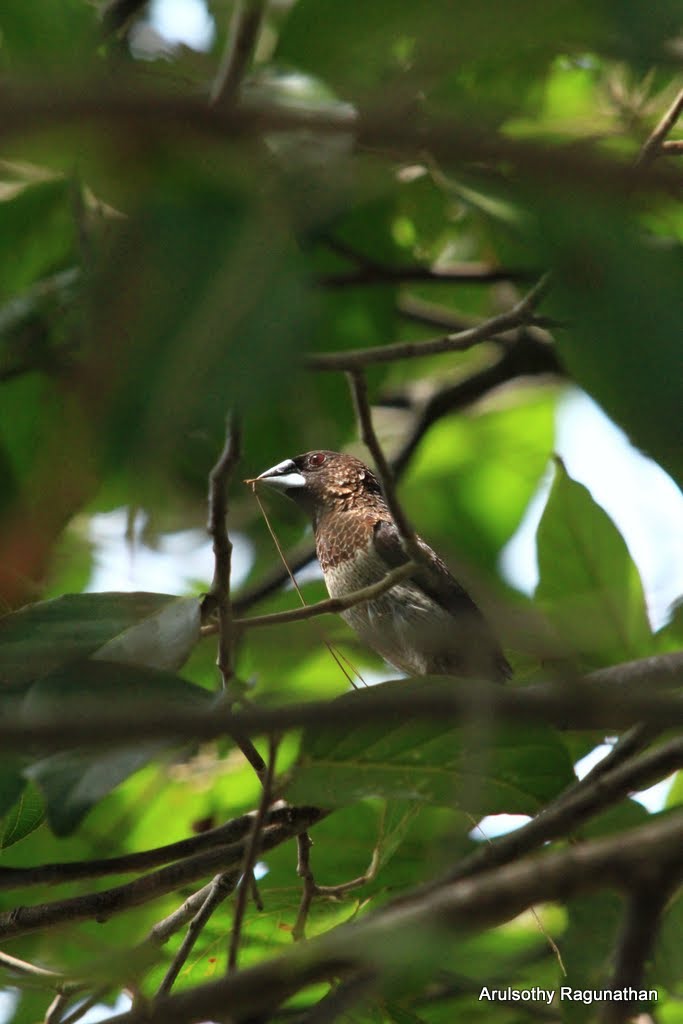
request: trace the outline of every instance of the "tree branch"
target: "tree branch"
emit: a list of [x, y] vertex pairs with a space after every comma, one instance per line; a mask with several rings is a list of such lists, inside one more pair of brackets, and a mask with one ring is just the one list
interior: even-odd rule
[[[243, 862], [246, 846], [245, 840], [188, 857], [128, 883], [104, 890], [30, 907], [24, 906], [0, 914], [0, 938], [7, 938], [60, 925], [66, 922], [93, 919], [102, 922], [114, 914], [151, 901], [218, 870], [222, 871], [239, 870]], [[262, 850], [269, 850], [292, 838], [302, 830], [319, 821], [325, 812], [310, 807], [308, 815], [301, 813], [297, 821], [290, 826], [282, 825], [265, 829], [262, 836]]]
[[[247, 837], [253, 827], [254, 811], [205, 832], [161, 847], [111, 858], [40, 865], [29, 868], [4, 866], [0, 867], [0, 891], [42, 884], [57, 884], [109, 875], [146, 870], [220, 846], [228, 846]], [[275, 808], [269, 812], [266, 822], [267, 827], [295, 825], [300, 815], [306, 821], [311, 809], [285, 806]]]
[[678, 120], [683, 109], [683, 89], [678, 92], [673, 102], [662, 117], [642, 147], [635, 165], [639, 168], [643, 168], [653, 161], [661, 152], [666, 137]]
[[[619, 939], [617, 944], [615, 969], [608, 987], [614, 990], [628, 988], [641, 989], [646, 963], [654, 949], [661, 917], [668, 899], [677, 882], [676, 876], [670, 879], [668, 870], [664, 875], [656, 863], [650, 865], [650, 872], [657, 880], [635, 887], [628, 896], [626, 910]], [[624, 1024], [632, 1018], [636, 1008], [634, 1003], [625, 1000], [621, 1002], [606, 1002], [601, 1017], [602, 1024]]]
[[[229, 685], [234, 673], [234, 658], [235, 632], [230, 587], [232, 547], [227, 528], [227, 491], [232, 474], [241, 456], [241, 431], [238, 417], [233, 414], [229, 420], [226, 439], [222, 453], [209, 474], [209, 507], [208, 532], [212, 539], [215, 564], [212, 585], [202, 605], [203, 614], [215, 606], [218, 616], [218, 650], [217, 661], [222, 683], [222, 692], [229, 706], [232, 700]], [[266, 769], [263, 759], [249, 738], [237, 731], [232, 737], [261, 781]]]
[[492, 318], [479, 325], [451, 334], [421, 342], [399, 342], [379, 347], [309, 355], [305, 360], [305, 366], [309, 369], [323, 371], [341, 370], [346, 371], [358, 370], [379, 363], [394, 362], [411, 358], [418, 358], [450, 351], [464, 351], [495, 336], [533, 322], [533, 312], [545, 291], [548, 278], [544, 277], [523, 299], [508, 312]]
[[263, 789], [258, 810], [253, 822], [253, 826], [245, 847], [244, 859], [241, 869], [241, 876], [237, 889], [236, 900], [228, 953], [228, 972], [236, 969], [241, 932], [251, 884], [253, 880], [256, 861], [261, 846], [263, 825], [272, 796], [272, 790], [278, 742], [273, 734], [269, 738], [269, 749], [266, 774], [263, 780]]
[[376, 687], [333, 701], [315, 701], [272, 708], [250, 707], [234, 712], [219, 708], [128, 707], [108, 709], [104, 715], [100, 703], [79, 698], [78, 715], [63, 711], [58, 715], [26, 715], [16, 709], [0, 725], [0, 745], [6, 750], [25, 750], [29, 744], [46, 751], [83, 747], [111, 747], [141, 739], [213, 739], [237, 729], [251, 735], [316, 725], [351, 725], [384, 721], [386, 715], [447, 719], [454, 723], [473, 720], [485, 705], [492, 720], [545, 722], [566, 729], [602, 729], [616, 733], [642, 721], [662, 729], [683, 726], [683, 698], [663, 691], [683, 685], [683, 653], [675, 652], [600, 670], [568, 685], [540, 684], [517, 689], [459, 679], [457, 688], [445, 677], [422, 678], [419, 687], [391, 687], [388, 692]]
[[419, 547], [414, 529], [408, 520], [398, 499], [393, 474], [379, 442], [372, 421], [372, 415], [367, 392], [367, 383], [362, 372], [356, 369], [348, 373], [361, 438], [370, 452], [375, 465], [385, 499], [404, 545], [404, 549], [408, 557], [419, 563], [424, 561]]
[[241, 432], [237, 418], [233, 415], [230, 421], [223, 451], [209, 474], [209, 516], [207, 529], [212, 541], [215, 562], [213, 580], [208, 596], [217, 608], [219, 641], [217, 663], [225, 690], [234, 672], [234, 635], [230, 589], [232, 546], [226, 527], [227, 509], [227, 491], [232, 474], [241, 454]]
[[304, 944], [294, 944], [283, 956], [161, 1001], [153, 1008], [136, 1009], [109, 1019], [108, 1024], [186, 1024], [220, 1015], [228, 1005], [233, 1018], [238, 1020], [268, 1012], [305, 985], [327, 979], [333, 973], [344, 977], [361, 969], [382, 971], [383, 967], [400, 968], [400, 961], [387, 959], [384, 951], [390, 946], [412, 960], [412, 947], [392, 944], [391, 940], [397, 933], [415, 935], [415, 942], [425, 933], [437, 936], [444, 927], [466, 933], [503, 923], [535, 904], [567, 898], [606, 887], [627, 888], [642, 881], [643, 865], [658, 863], [672, 872], [672, 878], [680, 879], [683, 867], [680, 851], [683, 840], [683, 812], [634, 830], [493, 870], [476, 879], [467, 879], [446, 887], [414, 904], [389, 906]]
[[211, 106], [223, 105], [228, 106], [234, 103], [238, 97], [241, 84], [250, 62], [258, 37], [265, 8], [265, 0], [237, 0], [234, 10], [228, 35], [228, 41], [221, 65], [212, 88], [210, 102]]
[[164, 977], [157, 993], [157, 998], [170, 992], [173, 985], [202, 932], [216, 909], [232, 892], [239, 877], [239, 871], [218, 873], [209, 885], [202, 888], [196, 895], [202, 894], [203, 899], [197, 912], [190, 922], [187, 932]]
[[543, 808], [533, 819], [518, 829], [488, 843], [460, 862], [439, 881], [428, 884], [425, 891], [430, 891], [445, 883], [454, 882], [511, 862], [539, 848], [548, 842], [573, 832], [589, 819], [634, 792], [646, 788], [675, 771], [683, 767], [683, 739], [675, 739], [669, 743], [603, 773], [598, 773], [599, 764], [577, 787], [571, 786]]
[[[416, 569], [415, 562], [409, 562], [391, 571], [381, 580], [342, 597], [325, 599], [310, 605], [284, 611], [234, 620], [234, 625], [242, 629], [284, 624], [290, 622], [307, 620], [325, 614], [338, 613], [361, 603], [375, 599], [409, 576]], [[214, 626], [203, 627], [203, 636], [215, 632]]]

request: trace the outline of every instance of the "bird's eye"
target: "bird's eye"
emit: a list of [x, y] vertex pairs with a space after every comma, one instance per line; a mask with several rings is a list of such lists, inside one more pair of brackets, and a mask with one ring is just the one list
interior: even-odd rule
[[326, 455], [322, 452], [316, 452], [311, 454], [309, 458], [309, 465], [314, 468], [317, 468], [323, 465], [326, 460]]

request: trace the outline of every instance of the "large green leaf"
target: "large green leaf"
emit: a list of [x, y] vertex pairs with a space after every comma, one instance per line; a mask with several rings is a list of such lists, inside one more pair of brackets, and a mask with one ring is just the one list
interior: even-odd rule
[[0, 619], [0, 683], [6, 687], [22, 686], [51, 672], [65, 663], [90, 656], [114, 662], [132, 663], [162, 669], [175, 669], [181, 665], [199, 638], [199, 601], [194, 598], [179, 598], [169, 595], [141, 592], [68, 595], [46, 602], [40, 602]]
[[0, 838], [0, 850], [9, 847], [23, 839], [38, 828], [43, 822], [45, 818], [45, 804], [37, 788], [31, 783], [24, 785], [26, 780], [22, 779], [22, 792], [2, 822], [2, 830]]
[[[378, 725], [307, 729], [303, 738], [299, 760], [286, 792], [292, 801], [331, 807], [374, 796], [460, 807], [476, 814], [513, 813], [535, 813], [543, 802], [564, 788], [574, 777], [567, 750], [555, 731], [540, 727], [504, 727], [493, 730], [482, 726], [468, 728], [430, 721], [388, 721]], [[412, 687], [422, 689], [431, 683], [399, 680], [381, 684], [384, 693], [396, 690], [404, 694]], [[340, 709], [346, 701], [363, 701], [368, 691], [360, 690], [338, 699]]]
[[683, 397], [679, 335], [683, 318], [680, 240], [667, 235], [657, 239], [636, 221], [637, 209], [624, 202], [615, 207], [606, 198], [599, 204], [589, 197], [568, 201], [558, 195], [553, 203], [545, 196], [538, 227], [543, 258], [557, 270], [548, 308], [572, 323], [569, 329], [558, 332], [557, 342], [561, 358], [573, 377], [627, 433], [634, 444], [644, 449], [681, 483], [683, 478], [679, 423]]
[[555, 478], [537, 534], [539, 579], [535, 597], [555, 629], [558, 654], [578, 655], [585, 667], [606, 665], [651, 653], [653, 641], [640, 578], [625, 542], [608, 516], [592, 498], [587, 488], [571, 479], [559, 460], [556, 465]]
[[[22, 704], [25, 713], [43, 718], [58, 709], [63, 714], [76, 714], [85, 706], [114, 707], [127, 710], [131, 718], [141, 712], [161, 706], [178, 705], [193, 707], [204, 705], [212, 699], [209, 692], [169, 672], [127, 664], [85, 659], [58, 668], [30, 686]], [[55, 834], [64, 835], [72, 831], [95, 804], [121, 782], [164, 749], [165, 744], [154, 741], [105, 753], [101, 751], [64, 751], [36, 761], [23, 773], [38, 785], [45, 799], [48, 820]]]

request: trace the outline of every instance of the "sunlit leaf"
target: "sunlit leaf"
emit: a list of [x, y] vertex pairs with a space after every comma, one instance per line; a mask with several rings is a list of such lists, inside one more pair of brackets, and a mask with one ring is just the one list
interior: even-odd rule
[[179, 599], [169, 595], [139, 592], [69, 595], [46, 602], [40, 602], [0, 619], [0, 682], [7, 687], [20, 686], [45, 675], [68, 662], [94, 655], [104, 660], [146, 665], [166, 669], [177, 668], [186, 658], [199, 636], [198, 603], [197, 599]]
[[540, 578], [536, 593], [537, 600], [556, 630], [558, 653], [574, 653], [588, 666], [596, 666], [645, 655], [651, 652], [652, 638], [640, 577], [625, 542], [605, 512], [592, 498], [587, 488], [571, 479], [559, 461], [556, 466], [554, 483], [537, 534], [537, 543]]
[[[401, 722], [388, 720], [381, 725], [310, 729], [304, 734], [300, 757], [287, 791], [292, 802], [309, 802], [322, 806], [339, 805], [372, 796], [378, 796], [462, 808], [473, 813], [534, 813], [543, 801], [563, 789], [574, 777], [565, 745], [552, 730], [539, 727], [470, 728], [428, 721]], [[398, 681], [381, 684], [386, 693], [394, 689], [404, 692], [418, 684], [423, 692], [427, 682]], [[340, 709], [346, 701], [362, 702], [368, 692], [362, 690], [339, 699]]]

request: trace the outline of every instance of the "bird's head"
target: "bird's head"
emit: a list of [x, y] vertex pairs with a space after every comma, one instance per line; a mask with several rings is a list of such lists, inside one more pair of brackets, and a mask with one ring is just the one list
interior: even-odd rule
[[374, 501], [381, 497], [381, 488], [374, 474], [358, 459], [350, 455], [324, 450], [315, 450], [278, 463], [255, 478], [255, 483], [269, 486], [280, 491], [295, 501], [316, 520], [326, 513], [361, 506], [369, 500]]

